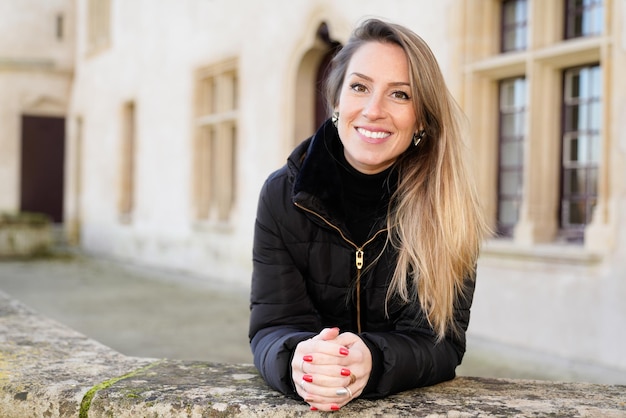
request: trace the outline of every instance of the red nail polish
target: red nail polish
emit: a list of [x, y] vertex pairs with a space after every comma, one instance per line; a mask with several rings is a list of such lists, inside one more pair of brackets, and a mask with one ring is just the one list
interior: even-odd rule
[[313, 382], [313, 379], [311, 375], [306, 374], [304, 375], [303, 375], [302, 379], [307, 382]]
[[334, 411], [337, 411], [341, 408], [338, 405], [334, 404], [332, 405], [331, 405], [330, 409]]
[[346, 368], [342, 368], [341, 371], [341, 375], [344, 376], [350, 376], [351, 372], [350, 370]]
[[341, 347], [339, 351], [340, 354], [343, 355], [347, 355], [349, 354], [349, 350], [347, 348], [343, 347]]
[[313, 360], [313, 356], [309, 355], [305, 355], [304, 357], [303, 355], [303, 361], [308, 362], [312, 362]]
[[319, 409], [313, 406], [311, 406], [310, 409], [312, 411], [316, 411]]

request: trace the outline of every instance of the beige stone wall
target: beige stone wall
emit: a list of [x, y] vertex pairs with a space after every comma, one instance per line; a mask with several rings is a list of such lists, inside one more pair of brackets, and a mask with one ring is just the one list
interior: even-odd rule
[[[247, 281], [250, 273], [252, 233], [259, 188], [268, 174], [282, 165], [293, 146], [313, 132], [311, 87], [313, 70], [322, 57], [315, 36], [319, 24], [326, 21], [332, 38], [344, 42], [355, 22], [366, 16], [377, 16], [407, 24], [423, 35], [431, 44], [448, 74], [453, 56], [446, 38], [451, 22], [444, 17], [451, 2], [407, 1], [312, 1], [298, 2], [273, 0], [240, 2], [214, 1], [161, 2], [146, 9], [136, 2], [112, 2], [110, 45], [93, 52], [86, 45], [87, 2], [78, 2], [77, 73], [74, 85], [69, 125], [69, 167], [78, 167], [75, 149], [82, 149], [82, 175], [79, 189], [70, 174], [66, 210], [74, 235], [79, 229], [82, 244], [87, 250], [171, 268], [178, 268], [215, 276]], [[197, 93], [196, 71], [236, 59], [239, 98], [237, 107], [236, 194], [233, 211], [227, 223], [195, 219], [194, 174], [198, 149], [194, 148]], [[134, 101], [136, 120], [136, 152], [132, 222], [121, 221], [117, 208], [121, 175], [123, 123], [122, 108], [127, 101]], [[78, 119], [82, 121], [81, 133], [76, 129]], [[77, 137], [82, 137], [82, 145], [77, 147]]]

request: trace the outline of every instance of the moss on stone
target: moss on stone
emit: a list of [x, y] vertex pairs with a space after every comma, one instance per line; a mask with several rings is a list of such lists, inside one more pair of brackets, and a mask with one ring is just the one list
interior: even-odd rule
[[116, 377], [109, 379], [94, 386], [85, 394], [81, 402], [79, 414], [79, 418], [88, 418], [88, 413], [91, 406], [91, 402], [98, 391], [108, 388], [116, 383], [120, 381], [131, 377], [137, 374], [146, 371], [160, 363], [157, 361], [148, 365], [125, 374], [121, 376]]
[[51, 221], [50, 217], [46, 215], [41, 213], [29, 212], [18, 212], [14, 213], [6, 212], [2, 212], [0, 215], [0, 228], [4, 225], [20, 225], [41, 226], [45, 226], [50, 225]]

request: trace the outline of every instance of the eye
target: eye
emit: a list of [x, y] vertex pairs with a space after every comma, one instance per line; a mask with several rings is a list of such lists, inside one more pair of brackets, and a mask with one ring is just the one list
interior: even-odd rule
[[367, 89], [363, 84], [359, 83], [352, 83], [350, 86], [351, 89], [356, 92], [362, 93], [367, 91]]
[[392, 97], [395, 99], [406, 100], [410, 100], [410, 97], [406, 92], [402, 91], [395, 91], [392, 93]]

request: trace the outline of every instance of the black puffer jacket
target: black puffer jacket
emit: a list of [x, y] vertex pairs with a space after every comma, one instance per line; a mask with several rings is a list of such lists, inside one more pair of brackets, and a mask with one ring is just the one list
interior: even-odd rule
[[385, 301], [388, 284], [395, 265], [396, 251], [389, 245], [385, 246], [387, 231], [383, 221], [364, 244], [353, 242], [346, 228], [340, 204], [342, 193], [337, 166], [329, 151], [333, 141], [339, 141], [336, 130], [328, 121], [315, 135], [298, 146], [290, 156], [286, 165], [271, 175], [263, 186], [259, 200], [254, 239], [250, 329], [249, 334], [256, 367], [269, 385], [286, 394], [295, 395], [290, 369], [291, 356], [298, 343], [315, 335], [325, 327], [339, 327], [342, 332], [349, 331], [359, 334], [372, 353], [373, 370], [362, 396], [372, 398], [452, 379], [465, 351], [465, 338], [475, 281], [470, 281], [465, 299], [455, 308], [455, 319], [464, 332], [456, 337], [450, 336], [438, 343], [417, 302], [406, 305], [390, 301], [385, 315]]

